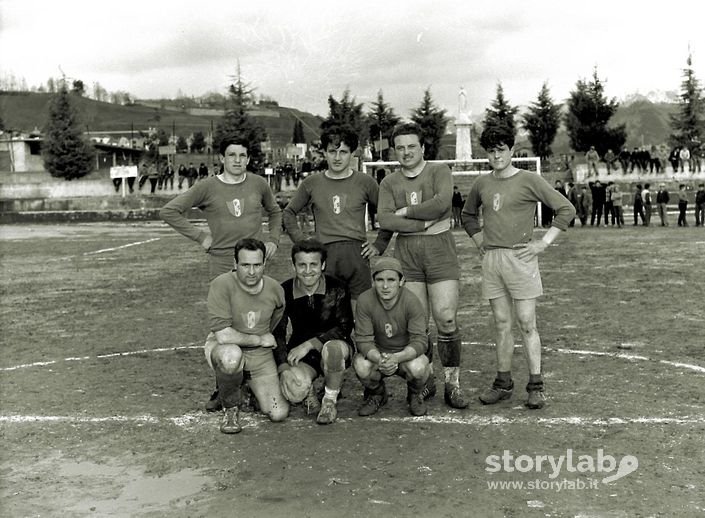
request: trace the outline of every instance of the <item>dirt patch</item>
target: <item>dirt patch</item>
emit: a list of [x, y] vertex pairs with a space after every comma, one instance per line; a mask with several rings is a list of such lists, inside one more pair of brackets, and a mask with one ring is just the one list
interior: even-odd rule
[[[346, 372], [337, 424], [321, 428], [297, 406], [286, 422], [274, 424], [259, 415], [244, 415], [244, 433], [231, 437], [218, 433], [219, 416], [201, 411], [214, 383], [199, 348], [205, 334], [206, 263], [199, 248], [159, 224], [0, 227], [0, 327], [0, 390], [1, 410], [0, 497], [5, 516], [215, 516], [370, 516], [694, 516], [704, 514], [702, 434], [705, 430], [703, 406], [705, 316], [702, 309], [703, 229], [572, 229], [540, 259], [546, 292], [538, 307], [549, 403], [541, 412], [530, 412], [522, 405], [527, 377], [521, 346], [516, 349], [514, 397], [494, 407], [482, 407], [475, 397], [494, 376], [493, 334], [488, 304], [479, 297], [479, 260], [466, 235], [456, 234], [463, 272], [459, 316], [464, 341], [461, 381], [473, 404], [465, 411], [450, 410], [438, 397], [430, 401], [428, 417], [411, 419], [404, 401], [405, 388], [399, 380], [390, 381], [391, 401], [374, 418], [357, 417], [362, 391], [352, 372]], [[488, 471], [488, 457], [508, 452], [514, 457], [565, 456], [567, 451], [596, 458], [599, 450], [619, 460], [631, 455], [638, 459], [638, 469], [607, 485], [601, 472], [562, 470], [554, 480], [547, 471]], [[291, 274], [286, 240], [267, 272], [281, 281]], [[506, 482], [505, 487], [490, 487], [489, 482]], [[566, 480], [563, 488], [549, 485]]]

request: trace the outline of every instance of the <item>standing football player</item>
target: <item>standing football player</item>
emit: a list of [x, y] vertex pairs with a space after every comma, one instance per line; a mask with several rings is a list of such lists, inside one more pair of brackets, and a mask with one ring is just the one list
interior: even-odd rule
[[[526, 405], [531, 409], [543, 408], [545, 402], [544, 383], [541, 367], [541, 344], [536, 325], [536, 301], [543, 291], [537, 256], [546, 250], [561, 232], [567, 229], [576, 212], [571, 203], [539, 175], [513, 167], [511, 160], [514, 149], [514, 134], [512, 129], [504, 126], [490, 126], [483, 131], [479, 144], [486, 150], [492, 173], [478, 177], [468, 194], [462, 215], [463, 227], [479, 249], [482, 257], [482, 295], [489, 300], [495, 324], [496, 340], [497, 375], [491, 387], [478, 397], [483, 404], [493, 404], [510, 397], [513, 389], [511, 370], [514, 341], [512, 331], [515, 313], [523, 338], [524, 350], [529, 369], [528, 398]], [[555, 211], [551, 226], [541, 239], [533, 239], [533, 225], [537, 202], [542, 202]], [[480, 208], [484, 224], [479, 224]]]
[[[392, 140], [397, 159], [401, 166], [401, 170], [386, 176], [380, 186], [378, 217], [380, 228], [398, 232], [395, 253], [403, 268], [406, 288], [419, 298], [428, 316], [429, 308], [438, 330], [437, 350], [444, 369], [445, 387], [444, 397], [446, 404], [454, 408], [465, 408], [469, 405], [460, 388], [459, 378], [461, 355], [461, 336], [456, 321], [459, 292], [460, 270], [453, 236], [451, 230], [452, 200], [452, 176], [449, 167], [444, 164], [431, 164], [424, 160], [424, 138], [421, 128], [415, 124], [403, 124], [394, 129]], [[435, 394], [435, 385], [432, 377], [427, 392], [428, 396]]]

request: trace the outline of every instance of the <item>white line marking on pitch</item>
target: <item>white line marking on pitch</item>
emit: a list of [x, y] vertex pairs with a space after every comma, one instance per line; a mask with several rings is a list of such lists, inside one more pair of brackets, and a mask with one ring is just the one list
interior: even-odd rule
[[88, 255], [101, 254], [99, 253], [109, 252], [130, 247], [145, 244], [162, 239], [158, 237], [142, 241], [130, 243], [116, 247], [108, 248], [90, 252], [85, 252], [81, 255], [87, 256]]
[[[604, 351], [576, 350], [561, 348], [542, 347], [544, 351], [556, 352], [564, 354], [609, 357], [629, 360], [648, 361], [656, 361], [663, 364], [686, 369], [705, 374], [705, 367], [697, 365], [680, 362], [676, 362], [667, 360], [655, 360], [642, 355], [637, 355]], [[493, 346], [494, 344], [478, 342], [463, 342], [463, 344], [489, 346]], [[515, 344], [515, 348], [521, 348], [522, 344]]]
[[163, 348], [147, 349], [132, 351], [120, 352], [104, 354], [94, 356], [72, 357], [68, 357], [61, 360], [54, 360], [24, 364], [8, 367], [0, 368], [0, 371], [9, 371], [32, 367], [52, 365], [61, 362], [82, 361], [94, 359], [100, 359], [116, 357], [124, 357], [142, 354], [164, 352], [188, 349], [202, 349], [203, 345], [188, 345], [184, 346], [180, 346]]
[[[82, 361], [94, 359], [101, 359], [117, 357], [124, 357], [143, 354], [167, 352], [186, 349], [200, 349], [204, 346], [189, 344], [191, 345], [148, 349], [111, 353], [93, 356], [73, 357], [68, 357], [61, 360], [53, 360], [23, 364], [7, 367], [0, 367], [0, 372], [12, 371], [26, 368], [47, 366], [56, 364], [60, 362]], [[606, 357], [616, 358], [634, 361], [657, 361], [662, 364], [694, 371], [705, 375], [705, 367], [697, 365], [666, 360], [653, 360], [647, 356], [601, 351], [575, 350], [560, 348], [543, 347], [547, 351], [569, 354]], [[463, 345], [471, 345], [492, 346], [495, 344], [478, 342], [470, 342], [462, 341]], [[522, 344], [516, 344], [514, 348], [521, 348]]]
[[[705, 424], [705, 416], [661, 417], [633, 417], [587, 418], [575, 416], [541, 418], [537, 417], [484, 416], [472, 415], [465, 416], [441, 415], [442, 416], [403, 417], [376, 417], [373, 422], [398, 423], [406, 423], [417, 422], [435, 424], [455, 424], [479, 426], [518, 424], [567, 425], [582, 426], [603, 426], [633, 424], [667, 424], [680, 425]], [[0, 415], [0, 423], [58, 423], [81, 424], [120, 423], [155, 424], [169, 424], [181, 427], [211, 427], [220, 419], [220, 415], [209, 416], [194, 413], [175, 417], [160, 417], [147, 415], [94, 417], [76, 416]], [[269, 422], [265, 416], [240, 415], [241, 423], [249, 428], [256, 428]], [[313, 424], [312, 419], [298, 418], [290, 418], [286, 421], [298, 424]], [[353, 422], [362, 420], [354, 418], [339, 418], [338, 422]]]

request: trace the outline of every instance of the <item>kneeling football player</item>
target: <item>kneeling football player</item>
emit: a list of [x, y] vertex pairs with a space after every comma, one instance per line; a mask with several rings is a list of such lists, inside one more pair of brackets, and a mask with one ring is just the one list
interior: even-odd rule
[[427, 351], [426, 314], [417, 296], [404, 287], [404, 279], [401, 264], [396, 258], [382, 257], [372, 266], [373, 287], [359, 296], [355, 316], [355, 338], [358, 351], [353, 360], [354, 369], [365, 389], [365, 401], [357, 413], [362, 416], [374, 415], [388, 400], [383, 378], [397, 374], [407, 381], [407, 397], [410, 413], [415, 416], [425, 415], [427, 411], [423, 390], [431, 372]]
[[[292, 403], [304, 402], [308, 414], [318, 412], [316, 420], [319, 424], [332, 424], [337, 418], [337, 400], [343, 380], [344, 371], [350, 365], [353, 349], [350, 335], [353, 327], [353, 318], [350, 295], [345, 285], [340, 281], [323, 273], [327, 255], [325, 246], [317, 240], [310, 239], [296, 242], [292, 248], [291, 257], [295, 276], [282, 283], [285, 299], [285, 313], [274, 333], [277, 343], [275, 354], [280, 375], [280, 385], [282, 393]], [[313, 388], [313, 380], [322, 375], [325, 380], [325, 393], [321, 403]], [[290, 322], [292, 331], [290, 338], [286, 342], [287, 326]]]
[[264, 243], [256, 239], [247, 238], [238, 241], [234, 250], [236, 265], [235, 271], [221, 274], [211, 282], [208, 295], [208, 309], [211, 331], [205, 345], [205, 353], [208, 363], [215, 372], [219, 401], [224, 413], [220, 431], [227, 434], [240, 433], [239, 412], [241, 401], [241, 389], [245, 372], [250, 374], [249, 386], [261, 409], [273, 421], [283, 421], [288, 415], [289, 405], [281, 393], [273, 353], [276, 344], [272, 331], [281, 318], [284, 311], [284, 295], [280, 285], [275, 279], [264, 275], [266, 249]]

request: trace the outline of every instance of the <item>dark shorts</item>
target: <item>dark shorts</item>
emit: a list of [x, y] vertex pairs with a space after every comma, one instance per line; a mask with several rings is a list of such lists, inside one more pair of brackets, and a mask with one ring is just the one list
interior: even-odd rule
[[460, 271], [454, 238], [450, 230], [434, 235], [425, 235], [397, 236], [395, 248], [395, 257], [400, 260], [405, 278], [409, 282], [423, 282], [427, 284], [431, 284], [443, 281], [460, 279]]
[[326, 244], [327, 256], [325, 272], [337, 278], [345, 283], [353, 300], [357, 299], [359, 295], [371, 287], [371, 273], [368, 259], [362, 257], [362, 242], [356, 241], [339, 241]]
[[208, 254], [209, 270], [209, 282], [211, 281], [221, 274], [231, 272], [234, 268], [234, 254], [232, 250], [230, 253], [217, 255], [210, 253]]

